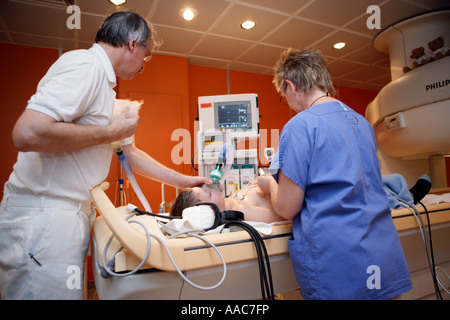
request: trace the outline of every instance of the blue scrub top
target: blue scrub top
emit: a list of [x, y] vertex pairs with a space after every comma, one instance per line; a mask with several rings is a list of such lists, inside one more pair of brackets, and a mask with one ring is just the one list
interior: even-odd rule
[[278, 153], [279, 167], [286, 176], [305, 191], [305, 200], [301, 212], [293, 220], [293, 237], [289, 241], [289, 249], [297, 281], [304, 299], [389, 299], [411, 289], [412, 285], [408, 268], [395, 225], [392, 220], [387, 198], [382, 186], [380, 170], [376, 150], [376, 144], [372, 128], [366, 119], [339, 101], [335, 101], [316, 105], [299, 113], [286, 124], [282, 131]]

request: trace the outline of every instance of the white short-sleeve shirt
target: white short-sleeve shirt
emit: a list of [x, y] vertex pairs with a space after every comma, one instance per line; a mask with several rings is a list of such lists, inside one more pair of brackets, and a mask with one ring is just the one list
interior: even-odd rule
[[[61, 122], [69, 122], [84, 125], [98, 125], [105, 126], [109, 124], [113, 111], [115, 96], [113, 89], [116, 84], [116, 77], [111, 63], [106, 53], [100, 45], [95, 44], [88, 50], [76, 50], [65, 53], [51, 66], [47, 73], [40, 81], [36, 92], [28, 102], [27, 109], [35, 110], [46, 114]], [[112, 148], [110, 144], [103, 144], [75, 151], [55, 153], [25, 152], [19, 152], [17, 161], [14, 167], [13, 172], [5, 186], [5, 190], [18, 193], [28, 193], [71, 198], [80, 201], [90, 200], [90, 190], [106, 179], [109, 171], [112, 155]]]

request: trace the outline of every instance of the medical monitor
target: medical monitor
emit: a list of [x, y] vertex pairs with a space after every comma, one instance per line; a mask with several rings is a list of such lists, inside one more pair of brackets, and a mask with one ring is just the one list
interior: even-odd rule
[[210, 96], [199, 97], [199, 111], [200, 131], [212, 130], [211, 131], [217, 130], [222, 132], [226, 131], [236, 138], [253, 138], [258, 136], [259, 132], [259, 117], [258, 100], [256, 94], [237, 94], [233, 95]]
[[251, 118], [250, 101], [243, 101], [241, 102], [231, 102], [215, 103], [214, 109], [217, 114], [216, 118], [217, 122], [216, 128], [220, 129], [237, 129], [248, 130], [252, 128]]

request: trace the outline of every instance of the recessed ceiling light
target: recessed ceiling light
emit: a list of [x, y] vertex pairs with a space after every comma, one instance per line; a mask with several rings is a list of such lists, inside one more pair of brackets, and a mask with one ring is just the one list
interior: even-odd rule
[[239, 26], [244, 29], [249, 30], [255, 27], [256, 23], [254, 21], [248, 20], [244, 22]]
[[187, 8], [180, 10], [180, 14], [186, 21], [190, 21], [194, 19], [197, 15], [198, 14], [197, 10], [190, 8]]
[[347, 44], [343, 42], [339, 42], [333, 45], [334, 48], [339, 50], [345, 47], [346, 45]]
[[109, 2], [113, 4], [118, 6], [119, 5], [125, 4], [127, 1], [128, 0], [108, 0]]

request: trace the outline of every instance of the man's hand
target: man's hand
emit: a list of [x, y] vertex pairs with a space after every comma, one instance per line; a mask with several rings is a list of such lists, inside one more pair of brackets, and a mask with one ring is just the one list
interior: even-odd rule
[[185, 176], [185, 180], [183, 188], [184, 187], [199, 187], [203, 185], [204, 184], [210, 185], [212, 184], [212, 180], [210, 178], [198, 176]]
[[137, 125], [140, 119], [137, 111], [132, 111], [127, 107], [111, 119], [109, 126], [108, 126], [111, 132], [111, 138], [112, 138], [111, 142], [121, 140], [132, 136], [136, 131]]

